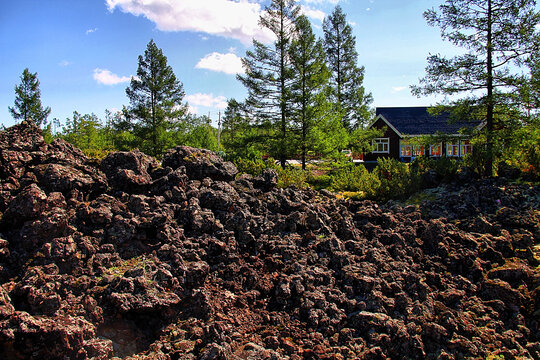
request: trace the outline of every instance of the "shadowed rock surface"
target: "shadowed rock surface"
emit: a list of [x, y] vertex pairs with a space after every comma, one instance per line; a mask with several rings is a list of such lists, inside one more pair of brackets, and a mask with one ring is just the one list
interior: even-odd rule
[[538, 259], [540, 194], [536, 186], [511, 184], [499, 179], [472, 181], [465, 186], [453, 185], [435, 190], [419, 206], [338, 200], [328, 192], [276, 188], [276, 174], [269, 171], [255, 179], [244, 175], [235, 180], [236, 168], [209, 151], [183, 147], [170, 150], [160, 163], [138, 151], [112, 153], [100, 162], [86, 158], [79, 150], [60, 140], [46, 145], [34, 124], [23, 123], [0, 133], [0, 358], [5, 359], [233, 359], [462, 359], [503, 355], [505, 359], [540, 358], [540, 276]]

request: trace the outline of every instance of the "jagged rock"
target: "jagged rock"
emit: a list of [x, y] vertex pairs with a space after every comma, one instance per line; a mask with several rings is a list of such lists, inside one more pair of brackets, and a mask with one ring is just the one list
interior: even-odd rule
[[45, 142], [42, 136], [41, 131], [35, 123], [31, 121], [24, 121], [17, 125], [0, 132], [0, 150], [8, 150], [18, 152], [30, 152], [43, 150], [46, 146]]
[[69, 164], [77, 166], [85, 165], [90, 162], [90, 161], [82, 151], [66, 141], [62, 139], [55, 139], [47, 148], [49, 155], [44, 162], [51, 163], [56, 163]]
[[[49, 317], [34, 317], [24, 312], [15, 312], [8, 320], [0, 321], [0, 340], [4, 345], [0, 351], [0, 355], [4, 358], [57, 359], [84, 359], [88, 357], [85, 349], [85, 344], [95, 336], [95, 327], [84, 319], [65, 316]], [[104, 349], [96, 349], [98, 357]]]
[[151, 173], [159, 166], [158, 162], [153, 158], [143, 153], [136, 149], [129, 152], [114, 152], [107, 155], [101, 162], [101, 169], [106, 175], [109, 182], [110, 186], [117, 190], [139, 193], [152, 183]]
[[217, 181], [232, 181], [238, 172], [236, 168], [231, 162], [227, 162], [213, 152], [208, 150], [200, 149], [184, 146], [179, 146], [166, 152], [162, 161], [163, 167], [168, 166], [174, 169], [184, 166], [188, 177], [193, 180], [201, 180], [207, 177]]
[[32, 184], [27, 187], [9, 203], [8, 207], [2, 218], [2, 223], [6, 226], [19, 226], [26, 221], [37, 219], [42, 212], [46, 209], [47, 203], [47, 196], [44, 191], [39, 188], [36, 184]]
[[261, 175], [253, 180], [254, 185], [259, 188], [264, 189], [262, 190], [268, 191], [272, 189], [277, 186], [278, 180], [278, 176], [277, 172], [273, 169], [264, 169]]
[[107, 187], [107, 181], [101, 173], [92, 168], [82, 167], [88, 171], [85, 171], [68, 164], [40, 164], [33, 169], [40, 185], [49, 192], [59, 192], [64, 194], [68, 194], [74, 190], [86, 194], [85, 199], [96, 193], [101, 193], [105, 191]]
[[173, 148], [164, 156], [162, 164], [138, 151], [111, 153], [101, 162], [87, 158], [82, 152], [60, 139], [47, 146], [35, 125], [26, 122], [0, 133], [0, 359], [108, 359], [114, 357], [138, 359], [284, 359], [485, 358], [498, 354], [510, 358], [538, 358], [538, 316], [540, 284], [538, 253], [540, 199], [537, 186], [510, 183], [503, 179], [476, 179], [465, 174], [467, 184], [449, 183], [431, 190], [420, 205], [343, 200], [328, 191], [277, 188], [277, 174], [267, 169], [260, 177], [238, 176], [236, 168], [209, 151], [184, 147]]

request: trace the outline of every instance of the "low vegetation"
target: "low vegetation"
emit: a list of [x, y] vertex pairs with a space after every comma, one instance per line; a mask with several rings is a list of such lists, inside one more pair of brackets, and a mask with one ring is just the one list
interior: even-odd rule
[[[182, 145], [211, 150], [234, 162], [240, 171], [257, 176], [263, 169], [272, 168], [278, 172], [280, 187], [294, 186], [301, 188], [327, 189], [357, 198], [386, 200], [407, 197], [422, 188], [453, 180], [461, 174], [490, 177], [494, 175], [517, 176], [522, 172], [528, 179], [538, 179], [540, 174], [540, 129], [538, 110], [540, 106], [540, 64], [537, 27], [540, 17], [531, 0], [502, 2], [499, 8], [482, 11], [462, 0], [464, 11], [458, 13], [455, 6], [440, 6], [440, 11], [428, 10], [424, 15], [429, 25], [452, 28], [456, 32], [442, 32], [442, 37], [468, 49], [471, 53], [444, 61], [438, 56], [428, 58], [427, 76], [411, 89], [417, 96], [438, 93], [449, 95], [481, 89], [486, 93], [436, 105], [435, 110], [449, 111], [455, 119], [469, 118], [487, 124], [481, 131], [469, 134], [474, 151], [461, 162], [451, 158], [417, 159], [411, 165], [388, 159], [381, 159], [373, 171], [346, 161], [341, 153], [345, 148], [357, 153], [369, 153], [372, 149], [372, 140], [382, 135], [380, 130], [369, 129], [368, 125], [373, 120], [372, 95], [363, 88], [364, 67], [360, 65], [351, 26], [339, 4], [323, 22], [323, 39], [315, 37], [309, 18], [300, 15], [300, 7], [293, 1], [272, 0], [261, 18], [261, 24], [276, 34], [276, 43], [269, 45], [253, 42], [254, 51], [248, 50], [243, 60], [245, 73], [237, 78], [246, 88], [248, 95], [244, 102], [229, 98], [219, 128], [214, 127], [209, 117], [190, 114], [184, 99], [184, 89], [162, 51], [152, 39], [138, 61], [137, 75], [126, 89], [129, 105], [116, 112], [106, 111], [104, 120], [93, 114], [81, 114], [76, 111], [61, 125], [60, 119], [46, 120], [52, 109], [41, 105], [38, 75], [25, 69], [15, 90], [15, 104], [8, 109], [16, 120], [32, 120], [44, 129], [44, 139], [49, 142], [59, 137], [81, 149], [87, 156], [99, 159], [114, 151], [127, 151], [137, 148], [159, 160], [168, 149]], [[462, 27], [480, 34], [472, 39], [462, 33]], [[288, 159], [299, 159], [300, 167], [287, 166]], [[513, 74], [510, 63], [519, 68], [520, 74]], [[517, 53], [513, 44], [521, 44]], [[348, 56], [335, 56], [342, 51]]]

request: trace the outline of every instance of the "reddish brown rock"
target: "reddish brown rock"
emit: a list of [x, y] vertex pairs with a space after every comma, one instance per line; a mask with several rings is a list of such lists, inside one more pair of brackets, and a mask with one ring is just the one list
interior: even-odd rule
[[138, 359], [353, 359], [416, 358], [436, 359], [485, 358], [496, 354], [511, 358], [538, 358], [539, 352], [538, 326], [540, 275], [538, 271], [539, 205], [538, 186], [510, 183], [501, 179], [470, 179], [465, 186], [458, 182], [432, 190], [429, 201], [407, 206], [393, 201], [386, 203], [340, 200], [328, 191], [278, 189], [276, 173], [268, 169], [260, 177], [236, 176], [237, 169], [209, 151], [184, 147], [171, 149], [161, 163], [139, 151], [111, 153], [100, 164], [61, 139], [45, 145], [37, 127], [26, 122], [0, 133], [0, 359], [107, 359], [115, 357]]

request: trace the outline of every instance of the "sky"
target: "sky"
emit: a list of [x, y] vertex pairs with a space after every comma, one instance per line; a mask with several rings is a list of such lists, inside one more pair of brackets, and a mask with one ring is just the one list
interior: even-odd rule
[[[49, 119], [58, 118], [62, 124], [76, 111], [82, 114], [94, 113], [102, 120], [106, 110], [116, 111], [129, 104], [125, 91], [131, 77], [136, 74], [139, 55], [143, 54], [151, 38], [163, 52], [184, 88], [191, 113], [210, 116], [216, 125], [219, 112], [223, 113], [228, 99], [244, 100], [248, 92], [235, 76], [243, 71], [240, 60], [252, 46], [252, 38], [269, 44], [272, 40], [268, 32], [258, 26], [258, 18], [270, 0], [0, 0], [0, 124], [7, 127], [16, 123], [8, 111], [15, 101], [14, 87], [20, 83], [20, 76], [25, 68], [37, 74], [40, 84], [42, 104], [52, 109]], [[410, 93], [410, 87], [425, 75], [426, 59], [429, 54], [453, 55], [457, 49], [440, 38], [440, 29], [429, 27], [423, 17], [424, 10], [438, 7], [443, 0], [299, 0], [303, 13], [308, 16], [317, 35], [323, 38], [322, 21], [339, 3], [353, 29], [358, 55], [358, 64], [365, 67], [364, 88], [374, 96], [373, 107], [394, 106], [427, 106], [435, 103], [437, 98], [417, 98]]]

